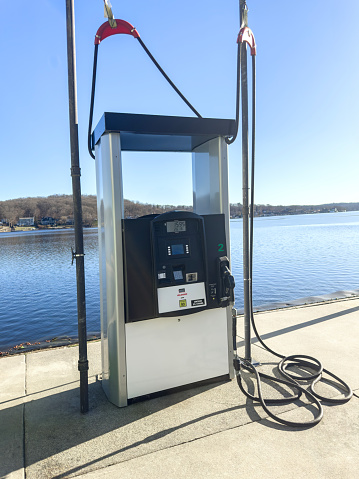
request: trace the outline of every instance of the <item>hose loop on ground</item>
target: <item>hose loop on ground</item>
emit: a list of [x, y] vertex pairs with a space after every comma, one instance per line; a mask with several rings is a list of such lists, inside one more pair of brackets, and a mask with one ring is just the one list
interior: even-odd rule
[[[275, 421], [287, 426], [305, 428], [312, 427], [319, 423], [323, 416], [323, 407], [317, 398], [307, 390], [293, 380], [289, 381], [280, 379], [263, 373], [258, 372], [256, 368], [250, 363], [247, 361], [241, 363], [241, 367], [252, 373], [255, 377], [257, 386], [258, 396], [251, 395], [243, 386], [242, 379], [240, 374], [237, 375], [237, 383], [242, 392], [249, 398], [260, 403], [264, 411]], [[278, 405], [287, 404], [299, 399], [303, 392], [311, 402], [311, 403], [315, 405], [318, 411], [313, 420], [301, 422], [286, 420], [275, 414], [268, 408], [268, 405]], [[267, 379], [287, 386], [298, 391], [296, 395], [274, 399], [264, 399], [262, 391], [262, 384], [261, 379]]]
[[[353, 394], [351, 388], [341, 379], [324, 368], [319, 360], [307, 355], [290, 355], [286, 357], [273, 350], [265, 344], [257, 330], [253, 313], [253, 257], [254, 191], [255, 149], [255, 136], [256, 124], [255, 120], [256, 106], [256, 75], [255, 52], [252, 51], [252, 148], [251, 175], [251, 193], [249, 214], [243, 206], [243, 224], [245, 217], [250, 219], [248, 248], [246, 252], [249, 256], [249, 275], [247, 279], [249, 286], [249, 314], [248, 318], [249, 322], [245, 340], [250, 345], [250, 327], [252, 327], [257, 339], [264, 349], [281, 359], [278, 365], [278, 371], [286, 379], [282, 379], [259, 372], [248, 358], [251, 354], [244, 359], [236, 357], [235, 362], [238, 386], [245, 395], [254, 401], [258, 401], [269, 417], [282, 424], [292, 427], [311, 427], [319, 423], [323, 416], [323, 408], [320, 401], [335, 404], [343, 404], [350, 400]], [[273, 404], [285, 404], [298, 400], [303, 392], [307, 398], [318, 410], [313, 420], [302, 422], [296, 422], [285, 420], [271, 412], [267, 406]], [[227, 144], [233, 143], [237, 136], [239, 124], [240, 90], [247, 95], [247, 85], [241, 71], [242, 59], [246, 63], [246, 57], [241, 48], [246, 48], [245, 43], [238, 43], [237, 83], [236, 114], [236, 132], [234, 136], [226, 139]], [[296, 394], [277, 399], [265, 399], [262, 393], [261, 378], [283, 384], [296, 391]], [[338, 390], [343, 391], [344, 397], [336, 398], [331, 398], [320, 395], [313, 389], [319, 381], [330, 383]], [[243, 384], [241, 368], [255, 376], [258, 396], [251, 395]], [[248, 138], [248, 104], [242, 107], [242, 138]], [[310, 383], [307, 388], [301, 387], [300, 382]], [[243, 175], [248, 180], [248, 171], [243, 168]], [[248, 151], [243, 162], [248, 161]], [[323, 378], [323, 373], [333, 379]], [[297, 375], [291, 371], [294, 367], [297, 371]], [[242, 67], [246, 69], [246, 64]]]

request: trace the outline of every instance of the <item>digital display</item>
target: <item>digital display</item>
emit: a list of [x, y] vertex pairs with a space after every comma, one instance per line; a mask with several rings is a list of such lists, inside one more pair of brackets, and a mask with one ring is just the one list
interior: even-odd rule
[[180, 255], [184, 254], [184, 245], [182, 244], [175, 244], [171, 246], [172, 251], [172, 255]]
[[186, 221], [182, 220], [183, 221], [178, 220], [174, 220], [176, 221], [167, 222], [167, 233], [174, 233], [185, 232], [186, 230]]

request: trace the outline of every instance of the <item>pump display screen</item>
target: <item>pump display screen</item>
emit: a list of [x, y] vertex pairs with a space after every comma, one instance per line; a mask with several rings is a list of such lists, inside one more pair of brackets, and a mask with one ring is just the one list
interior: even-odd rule
[[182, 244], [175, 244], [171, 246], [172, 254], [173, 255], [180, 255], [184, 254], [184, 245]]
[[174, 233], [185, 232], [186, 230], [186, 221], [176, 220], [174, 221], [167, 222], [167, 233]]

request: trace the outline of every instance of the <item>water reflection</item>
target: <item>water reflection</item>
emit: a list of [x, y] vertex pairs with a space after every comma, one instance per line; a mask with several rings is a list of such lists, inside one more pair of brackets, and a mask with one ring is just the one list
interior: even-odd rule
[[[253, 295], [255, 305], [293, 300], [302, 297], [325, 294], [340, 290], [359, 289], [358, 249], [359, 225], [359, 212], [346, 213], [260, 218], [255, 219], [255, 233]], [[1, 289], [0, 312], [0, 350], [12, 345], [28, 341], [32, 342], [64, 335], [77, 336], [76, 274], [75, 265], [71, 266], [71, 249], [75, 243], [73, 230], [57, 230], [0, 234], [0, 281]], [[87, 326], [88, 333], [100, 331], [98, 248], [97, 229], [84, 229]], [[234, 219], [231, 223], [231, 250], [232, 270], [236, 280], [236, 308], [243, 308], [242, 263], [242, 222]]]
[[[77, 335], [76, 271], [75, 265], [71, 266], [71, 249], [75, 243], [73, 229], [57, 231], [37, 231], [22, 233], [14, 233], [0, 236], [0, 280], [2, 295], [0, 307], [0, 348], [26, 341], [32, 342], [60, 335]], [[100, 330], [97, 229], [86, 229], [84, 233], [86, 297], [87, 321], [88, 332]]]

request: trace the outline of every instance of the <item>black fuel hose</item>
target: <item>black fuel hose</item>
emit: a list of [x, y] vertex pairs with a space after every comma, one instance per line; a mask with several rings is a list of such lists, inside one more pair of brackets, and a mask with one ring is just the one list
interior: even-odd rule
[[[237, 357], [234, 361], [238, 386], [247, 397], [254, 401], [258, 401], [268, 416], [280, 423], [290, 427], [312, 427], [319, 423], [323, 416], [323, 408], [320, 401], [333, 404], [342, 404], [348, 402], [353, 394], [350, 386], [337, 376], [326, 369], [322, 365], [315, 357], [304, 355], [296, 355], [284, 356], [269, 348], [262, 339], [257, 329], [254, 318], [253, 309], [252, 281], [253, 277], [253, 248], [254, 226], [254, 180], [255, 166], [256, 98], [256, 68], [255, 55], [252, 55], [252, 130], [251, 193], [249, 213], [250, 222], [249, 237], [249, 280], [250, 321], [254, 332], [259, 342], [267, 351], [281, 359], [277, 366], [280, 374], [284, 379], [279, 378], [259, 372], [251, 362], [245, 359]], [[281, 418], [271, 412], [267, 406], [275, 404], [287, 404], [300, 398], [302, 392], [312, 404], [316, 406], [317, 412], [312, 420], [303, 422], [289, 421]], [[296, 394], [286, 397], [275, 399], [267, 399], [263, 398], [261, 382], [262, 378], [268, 380], [283, 384], [296, 391]], [[335, 384], [345, 393], [343, 398], [328, 398], [317, 393], [313, 388], [321, 380]], [[239, 123], [241, 68], [241, 48], [246, 48], [245, 44], [240, 44], [238, 48], [236, 115], [236, 131], [232, 138], [226, 138], [227, 145], [233, 143], [237, 136]], [[254, 375], [257, 386], [258, 396], [251, 395], [243, 385], [241, 373], [242, 369]], [[300, 370], [304, 375], [295, 374], [289, 370], [294, 367]], [[298, 384], [303, 381], [310, 384], [307, 389]], [[323, 372], [333, 379], [323, 379]], [[233, 332], [236, 336], [236, 326]], [[234, 345], [237, 342], [234, 337]]]
[[238, 43], [237, 52], [237, 75], [236, 98], [236, 108], [235, 127], [235, 131], [232, 137], [229, 137], [225, 138], [226, 143], [229, 145], [233, 143], [236, 139], [238, 134], [239, 125], [240, 103], [240, 96], [241, 74], [241, 61], [242, 43]]
[[200, 114], [192, 105], [176, 86], [164, 71], [162, 68], [155, 59], [144, 43], [140, 37], [137, 38], [137, 39], [144, 50], [156, 67], [167, 81], [170, 85], [180, 97], [187, 105], [196, 115], [197, 117], [202, 118]]
[[[95, 159], [92, 149], [91, 132], [92, 128], [94, 105], [95, 94], [96, 80], [97, 64], [98, 52], [98, 44], [95, 44], [94, 55], [93, 67], [92, 84], [91, 94], [90, 109], [89, 117], [88, 134], [88, 150], [91, 157]], [[192, 105], [176, 86], [158, 63], [140, 37], [136, 37], [143, 49], [159, 71], [170, 85], [191, 110], [195, 113], [197, 117], [202, 118], [200, 114]]]
[[88, 134], [88, 151], [90, 155], [95, 160], [95, 156], [92, 151], [91, 136], [92, 124], [93, 120], [94, 104], [95, 93], [96, 79], [97, 66], [98, 50], [98, 44], [95, 44], [94, 55], [93, 67], [92, 84], [91, 94], [90, 107], [89, 117]]
[[[282, 359], [277, 366], [279, 373], [286, 379], [280, 379], [276, 377], [259, 372], [251, 362], [240, 358], [234, 360], [234, 364], [237, 374], [237, 383], [242, 392], [250, 399], [259, 402], [266, 413], [274, 420], [284, 425], [291, 427], [310, 427], [314, 426], [320, 422], [323, 416], [323, 408], [320, 401], [332, 404], [343, 404], [349, 401], [353, 394], [350, 386], [337, 376], [323, 367], [321, 363], [316, 358], [306, 355], [295, 355], [285, 356], [278, 353], [267, 346], [258, 332], [255, 322], [253, 312], [252, 289], [252, 281], [250, 282], [251, 324], [254, 332], [259, 342], [267, 351]], [[317, 407], [318, 411], [313, 420], [304, 422], [290, 421], [283, 419], [277, 415], [273, 414], [267, 406], [275, 404], [286, 404], [298, 399], [301, 395], [301, 392], [305, 394], [308, 400]], [[290, 388], [298, 391], [298, 394], [277, 399], [265, 399], [262, 394], [261, 379], [265, 379], [286, 385]], [[324, 373], [334, 379], [346, 395], [342, 398], [331, 398], [320, 395], [314, 390], [314, 386], [321, 380], [328, 382], [334, 383], [334, 381], [322, 378]], [[258, 396], [251, 395], [243, 385], [241, 374], [242, 370], [252, 373], [255, 377], [257, 386]], [[251, 213], [250, 232], [251, 230], [250, 247], [250, 276], [252, 279], [253, 255], [253, 217]], [[298, 368], [302, 371], [304, 370], [307, 374], [299, 376], [287, 370], [294, 367]], [[308, 389], [303, 388], [299, 383], [303, 381], [310, 384]], [[252, 190], [252, 201], [253, 199], [253, 188]]]

